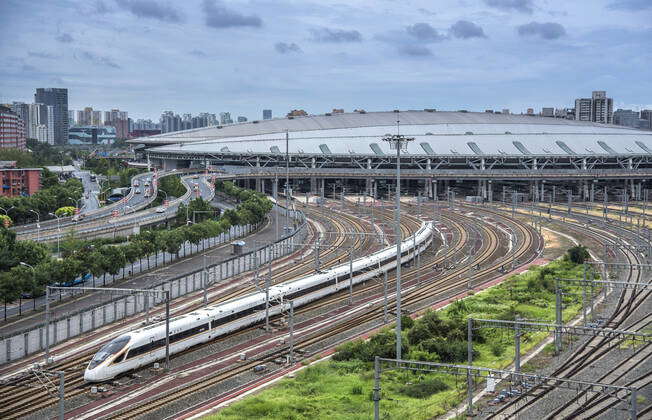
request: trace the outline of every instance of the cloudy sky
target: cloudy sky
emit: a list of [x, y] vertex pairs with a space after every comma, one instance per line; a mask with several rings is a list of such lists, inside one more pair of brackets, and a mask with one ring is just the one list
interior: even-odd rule
[[510, 108], [514, 112], [545, 106], [571, 106], [573, 98], [590, 96], [592, 90], [606, 90], [618, 107], [652, 107], [652, 0], [279, 0], [39, 0], [27, 3], [23, 0], [0, 0], [0, 102], [32, 101], [35, 87], [67, 87], [71, 110], [89, 106], [103, 110], [116, 107], [128, 111], [131, 117], [157, 119], [163, 109], [186, 113], [230, 111], [233, 115], [261, 118], [262, 108], [271, 108], [276, 116], [296, 107], [312, 113], [323, 113], [334, 108], [375, 110], [436, 108], [477, 110]]

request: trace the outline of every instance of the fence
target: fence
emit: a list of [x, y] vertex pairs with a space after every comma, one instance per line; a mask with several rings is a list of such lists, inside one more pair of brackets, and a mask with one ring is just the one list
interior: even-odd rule
[[[95, 329], [145, 311], [146, 307], [144, 297], [128, 295], [116, 298], [51, 320], [49, 330], [49, 342], [51, 347], [64, 341]], [[209, 282], [219, 282], [255, 268], [272, 260], [292, 253], [296, 247], [295, 243], [302, 243], [307, 233], [305, 217], [299, 212], [290, 210], [290, 215], [301, 224], [293, 232], [268, 245], [260, 246], [246, 253], [207, 266]], [[45, 322], [35, 327], [0, 338], [0, 365], [22, 358], [45, 349]], [[202, 276], [203, 268], [181, 276], [165, 280], [147, 288], [170, 291], [171, 300], [203, 289]], [[162, 298], [157, 298], [151, 305], [162, 303]], [[285, 209], [280, 206], [279, 210], [284, 214]]]

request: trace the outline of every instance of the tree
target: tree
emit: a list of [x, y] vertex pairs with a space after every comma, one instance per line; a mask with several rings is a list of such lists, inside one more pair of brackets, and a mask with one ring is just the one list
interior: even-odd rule
[[14, 250], [16, 234], [15, 232], [4, 227], [0, 225], [0, 271], [6, 271], [18, 263], [15, 261]]
[[46, 245], [29, 240], [17, 241], [14, 246], [14, 257], [17, 262], [24, 262], [30, 265], [34, 266], [49, 258], [49, 251]]
[[19, 299], [21, 291], [20, 290], [19, 280], [12, 275], [9, 271], [0, 272], [0, 297], [4, 303], [4, 317], [6, 321], [7, 314], [6, 312], [8, 303], [11, 303]]
[[140, 258], [142, 254], [141, 246], [139, 241], [135, 241], [137, 242], [132, 242], [126, 245], [121, 247], [125, 258], [127, 262], [131, 263], [131, 271], [133, 274], [133, 268], [134, 262]]
[[72, 206], [65, 206], [57, 209], [54, 213], [55, 215], [59, 217], [70, 216], [74, 215], [76, 207]]
[[[120, 247], [112, 246], [104, 246], [100, 248], [103, 259], [103, 267], [104, 271], [114, 276], [126, 265], [126, 259], [124, 254]], [[104, 280], [104, 286], [105, 284], [105, 278]]]

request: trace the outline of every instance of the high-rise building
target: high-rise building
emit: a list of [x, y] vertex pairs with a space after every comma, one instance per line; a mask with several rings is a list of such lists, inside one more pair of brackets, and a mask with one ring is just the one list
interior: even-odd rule
[[247, 118], [243, 116], [238, 116], [237, 118], [237, 122], [239, 123], [246, 122], [247, 120]]
[[230, 112], [221, 112], [220, 115], [220, 122], [222, 125], [231, 124], [233, 123], [233, 120], [231, 119]]
[[10, 109], [22, 120], [25, 127], [29, 127], [29, 105], [23, 102], [13, 102]]
[[75, 119], [75, 111], [73, 110], [68, 110], [68, 115], [69, 127], [71, 127], [75, 125], [76, 124]]
[[[53, 143], [54, 139], [54, 119], [53, 121], [54, 116], [49, 117], [48, 106], [44, 104], [36, 103], [34, 104], [29, 104], [29, 125], [27, 129], [27, 136], [30, 138], [34, 138], [41, 142], [48, 143]], [[52, 133], [52, 137], [48, 138], [47, 132]], [[45, 136], [43, 133], [43, 129], [41, 126], [45, 127]]]
[[116, 139], [127, 139], [129, 135], [129, 130], [128, 113], [125, 111], [121, 111], [118, 109], [113, 109], [104, 113], [104, 126], [111, 126], [115, 128], [115, 135]]
[[54, 125], [53, 129], [54, 133], [54, 144], [61, 145], [66, 144], [68, 137], [68, 90], [64, 88], [36, 88], [34, 103], [42, 103], [53, 107], [53, 117]]
[[26, 150], [26, 139], [25, 126], [22, 119], [8, 107], [0, 106], [0, 148], [13, 148], [22, 150]]
[[47, 143], [53, 145], [55, 144], [55, 115], [54, 106], [46, 105], [46, 114], [47, 118], [46, 122], [47, 132]]
[[606, 96], [606, 91], [592, 91], [592, 98], [579, 98], [575, 100], [575, 120], [588, 121], [609, 124], [613, 123], [613, 99]]
[[102, 120], [101, 111], [97, 110], [99, 111], [92, 111], [91, 121], [91, 125], [100, 125], [102, 124]]
[[581, 121], [591, 121], [592, 102], [591, 98], [579, 98], [575, 100], [575, 119]]
[[81, 125], [83, 124], [84, 119], [84, 115], [83, 111], [78, 110], [77, 112], [76, 110], [76, 124]]
[[592, 116], [591, 121], [606, 124], [611, 124], [613, 119], [613, 98], [606, 98], [606, 91], [592, 91]]
[[176, 114], [172, 111], [164, 111], [160, 118], [161, 133], [165, 133], [177, 131], [180, 131], [182, 121], [180, 116]]
[[263, 112], [263, 120], [267, 120], [272, 119], [272, 110], [268, 109], [264, 109]]

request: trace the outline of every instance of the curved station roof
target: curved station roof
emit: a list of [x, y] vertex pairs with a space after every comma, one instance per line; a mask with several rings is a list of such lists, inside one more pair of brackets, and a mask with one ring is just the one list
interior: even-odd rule
[[382, 156], [395, 154], [389, 143], [382, 140], [385, 135], [398, 133], [415, 139], [408, 144], [406, 155], [469, 156], [504, 156], [553, 155], [557, 156], [600, 155], [652, 155], [652, 132], [616, 126], [545, 117], [486, 113], [418, 111], [342, 113], [268, 120], [190, 130], [131, 140], [131, 143], [144, 144], [157, 154], [285, 154], [287, 129], [289, 140], [289, 153], [305, 155], [351, 155]]

